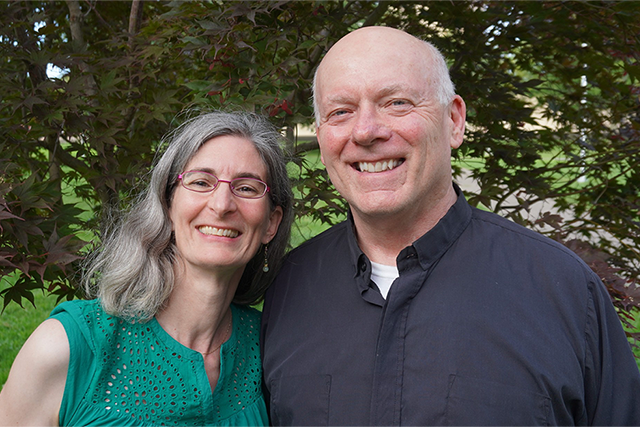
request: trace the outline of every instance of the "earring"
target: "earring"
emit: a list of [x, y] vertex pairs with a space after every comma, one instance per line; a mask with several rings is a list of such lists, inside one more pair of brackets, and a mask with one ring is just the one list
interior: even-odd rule
[[268, 244], [266, 244], [264, 250], [264, 260], [263, 269], [262, 267], [263, 272], [267, 273], [269, 270], [268, 260], [267, 255]]

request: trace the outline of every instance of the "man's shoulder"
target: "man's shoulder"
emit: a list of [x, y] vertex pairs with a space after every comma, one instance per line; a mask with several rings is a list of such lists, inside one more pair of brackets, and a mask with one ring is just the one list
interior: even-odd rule
[[473, 207], [472, 220], [475, 224], [487, 229], [492, 236], [492, 240], [503, 241], [501, 242], [518, 244], [521, 249], [539, 250], [547, 252], [549, 256], [562, 256], [584, 265], [579, 256], [561, 243], [537, 232], [514, 222], [495, 213], [482, 210]]
[[543, 235], [498, 214], [472, 207], [472, 221], [476, 222], [492, 229], [494, 226], [496, 231], [504, 231], [505, 236], [510, 236], [519, 235], [527, 237], [539, 242], [553, 245], [557, 245], [558, 243]]

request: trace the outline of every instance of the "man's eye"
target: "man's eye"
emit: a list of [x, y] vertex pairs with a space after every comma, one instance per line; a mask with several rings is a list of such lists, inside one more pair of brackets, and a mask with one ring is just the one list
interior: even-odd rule
[[349, 112], [350, 111], [342, 109], [344, 110], [337, 110], [330, 113], [329, 118], [334, 118], [343, 116], [349, 113]]

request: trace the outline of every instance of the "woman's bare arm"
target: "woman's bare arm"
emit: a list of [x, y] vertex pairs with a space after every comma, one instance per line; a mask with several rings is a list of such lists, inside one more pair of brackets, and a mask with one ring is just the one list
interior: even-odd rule
[[60, 423], [58, 417], [66, 380], [70, 354], [68, 339], [64, 328], [60, 322], [54, 319], [47, 319], [36, 329], [25, 343], [15, 359], [7, 380], [0, 392], [0, 425], [7, 426], [11, 425], [56, 426]]

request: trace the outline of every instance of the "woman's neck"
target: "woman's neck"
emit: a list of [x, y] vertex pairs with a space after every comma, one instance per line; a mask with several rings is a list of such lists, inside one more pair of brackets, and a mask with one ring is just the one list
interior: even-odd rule
[[218, 277], [213, 274], [196, 276], [192, 274], [177, 273], [174, 288], [165, 306], [156, 314], [156, 318], [165, 331], [180, 343], [201, 353], [208, 352], [222, 339], [229, 338], [221, 336], [228, 332], [228, 324], [231, 320], [230, 305], [238, 285], [239, 277], [230, 276]]

